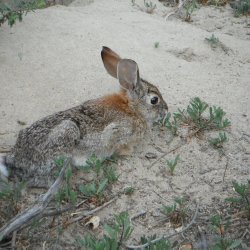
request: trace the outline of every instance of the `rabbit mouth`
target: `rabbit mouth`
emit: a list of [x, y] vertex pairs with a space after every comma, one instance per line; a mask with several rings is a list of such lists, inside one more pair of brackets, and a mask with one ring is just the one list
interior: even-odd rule
[[162, 109], [161, 111], [160, 109], [160, 114], [159, 115], [161, 119], [166, 119], [166, 117], [168, 113], [168, 109]]

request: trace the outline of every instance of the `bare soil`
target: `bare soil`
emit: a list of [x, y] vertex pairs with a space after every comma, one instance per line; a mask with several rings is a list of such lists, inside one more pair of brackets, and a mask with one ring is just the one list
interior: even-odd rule
[[[175, 197], [186, 197], [188, 203], [187, 218], [182, 224], [182, 229], [190, 222], [199, 202], [199, 207], [196, 222], [186, 231], [170, 239], [175, 249], [192, 244], [193, 249], [213, 249], [212, 244], [217, 236], [209, 230], [209, 218], [217, 212], [232, 222], [226, 234], [230, 239], [242, 239], [242, 244], [237, 249], [250, 249], [250, 223], [240, 212], [240, 208], [224, 201], [228, 197], [235, 195], [232, 185], [233, 180], [245, 184], [250, 178], [250, 84], [250, 25], [249, 18], [244, 16], [236, 18], [230, 6], [221, 7], [203, 6], [193, 12], [189, 23], [173, 16], [163, 18], [174, 9], [166, 7], [157, 1], [151, 1], [157, 5], [152, 14], [148, 14], [142, 1], [135, 1], [135, 6], [129, 1], [112, 0], [86, 1], [76, 0], [68, 6], [55, 6], [29, 13], [24, 17], [23, 21], [10, 28], [6, 24], [0, 28], [0, 148], [3, 153], [14, 144], [19, 130], [42, 117], [78, 104], [90, 98], [94, 98], [118, 90], [118, 83], [106, 74], [101, 61], [100, 54], [101, 46], [108, 46], [124, 57], [133, 59], [138, 63], [142, 76], [159, 87], [171, 113], [187, 107], [191, 98], [198, 96], [209, 104], [222, 107], [231, 123], [231, 127], [227, 131], [229, 141], [223, 145], [223, 154], [209, 146], [208, 139], [218, 135], [218, 131], [209, 131], [189, 137], [187, 129], [183, 127], [179, 136], [174, 136], [165, 128], [153, 127], [151, 133], [132, 155], [118, 159], [114, 165], [120, 178], [106, 193], [106, 202], [126, 187], [131, 186], [136, 190], [130, 195], [120, 194], [114, 202], [97, 213], [101, 220], [101, 226], [93, 232], [85, 226], [86, 219], [67, 225], [68, 221], [72, 220], [72, 213], [81, 209], [89, 210], [101, 205], [94, 202], [86, 202], [76, 209], [58, 217], [51, 217], [44, 219], [31, 229], [18, 232], [15, 245], [19, 249], [78, 249], [75, 239], [84, 235], [88, 231], [99, 237], [103, 234], [103, 224], [112, 222], [114, 215], [126, 210], [132, 216], [143, 210], [146, 214], [133, 220], [134, 231], [128, 243], [138, 244], [142, 235], [169, 235], [175, 232], [174, 225], [159, 212], [162, 205], [173, 205]], [[32, 203], [43, 190], [27, 190], [14, 211], [21, 211]], [[166, 161], [174, 158], [178, 153], [181, 158], [172, 177], [168, 171]], [[75, 185], [86, 183], [86, 178], [74, 170]], [[212, 34], [220, 40], [219, 46], [211, 46], [204, 38], [210, 38]], [[5, 223], [7, 218], [1, 218], [1, 224]], [[83, 200], [79, 196], [78, 203]], [[159, 43], [157, 49], [154, 43]]]

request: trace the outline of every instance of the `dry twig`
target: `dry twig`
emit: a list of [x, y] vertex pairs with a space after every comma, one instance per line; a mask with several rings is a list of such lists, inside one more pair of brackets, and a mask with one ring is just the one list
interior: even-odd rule
[[184, 1], [180, 0], [178, 5], [174, 11], [167, 14], [164, 14], [163, 17], [165, 17], [166, 22], [167, 20], [170, 16], [176, 14], [179, 10], [180, 12], [180, 10], [183, 6], [187, 0], [182, 0]]
[[131, 221], [138, 218], [138, 217], [143, 216], [148, 212], [144, 210], [141, 210], [141, 211], [136, 214], [135, 213], [132, 217], [131, 215], [130, 221]]
[[138, 246], [132, 245], [127, 245], [126, 248], [131, 250], [132, 249], [142, 249], [163, 239], [167, 239], [182, 233], [187, 230], [194, 224], [196, 223], [196, 219], [198, 214], [199, 207], [199, 203], [197, 203], [196, 210], [192, 219], [191, 222], [180, 231], [169, 235], [164, 235], [161, 237], [157, 238], [153, 240], [148, 243], [141, 245], [136, 245]]
[[[105, 207], [106, 207], [117, 199], [117, 196], [115, 197], [102, 205], [90, 211], [81, 212], [80, 215], [81, 213], [81, 215], [75, 218], [68, 222], [67, 221], [67, 225], [68, 225], [83, 219], [84, 218], [93, 214], [99, 211]], [[74, 214], [76, 214], [75, 212]]]
[[159, 158], [153, 162], [150, 166], [151, 167], [155, 165], [155, 164], [167, 155], [173, 152], [174, 152], [182, 146], [183, 146], [183, 143], [182, 143], [173, 149], [165, 153]]
[[16, 239], [17, 231], [14, 231], [12, 236], [11, 247], [13, 249], [15, 249], [16, 245]]

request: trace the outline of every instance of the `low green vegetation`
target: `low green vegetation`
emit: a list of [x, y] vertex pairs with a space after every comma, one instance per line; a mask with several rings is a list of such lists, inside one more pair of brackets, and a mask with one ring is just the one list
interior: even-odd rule
[[250, 220], [250, 180], [248, 180], [248, 183], [244, 184], [239, 183], [235, 181], [234, 183], [233, 181], [233, 186], [234, 190], [238, 196], [229, 198], [226, 199], [226, 201], [238, 204], [244, 212], [245, 213], [248, 220]]
[[154, 45], [155, 48], [159, 48], [159, 44], [161, 44], [159, 42], [155, 42]]
[[183, 197], [177, 197], [175, 198], [175, 202], [173, 205], [167, 206], [163, 205], [161, 209], [161, 212], [169, 218], [171, 223], [174, 227], [178, 227], [182, 225], [183, 221], [185, 221], [185, 220], [187, 216], [187, 200]]
[[198, 8], [198, 2], [195, 0], [189, 0], [191, 1], [186, 1], [183, 6], [183, 7], [185, 10], [185, 16], [184, 20], [188, 22], [192, 21], [191, 20], [191, 16], [194, 11], [194, 10]]
[[221, 216], [217, 214], [210, 218], [210, 229], [212, 232], [212, 233], [216, 234], [216, 237], [214, 237], [214, 241], [211, 249], [218, 250], [223, 250], [236, 249], [241, 244], [241, 240], [234, 240], [230, 237], [227, 237], [227, 231], [230, 225], [230, 221], [224, 222]]
[[[117, 181], [119, 176], [116, 173], [113, 165], [108, 163], [107, 161], [111, 161], [115, 162], [116, 158], [110, 158], [106, 160], [102, 160], [98, 159], [95, 155], [92, 155], [87, 161], [86, 165], [76, 171], [84, 171], [84, 173], [91, 175], [91, 179], [87, 183], [76, 186], [76, 184], [72, 182], [72, 170], [71, 168], [66, 171], [65, 180], [63, 187], [59, 191], [55, 196], [55, 200], [61, 205], [62, 201], [69, 202], [75, 204], [77, 200], [77, 196], [83, 196], [91, 202], [98, 204], [104, 203], [107, 198], [105, 194], [106, 189], [110, 187], [110, 185]], [[58, 175], [61, 169], [64, 164], [65, 158], [61, 157], [54, 161], [58, 168], [58, 171], [56, 171], [55, 176], [59, 176]]]
[[19, 212], [19, 204], [18, 204], [21, 199], [23, 195], [23, 191], [24, 191], [26, 187], [26, 183], [24, 182], [17, 182], [14, 184], [0, 179], [1, 183], [0, 184], [0, 210], [1, 208], [0, 219], [2, 215], [4, 219], [8, 218], [10, 219], [11, 218]]
[[130, 220], [129, 216], [127, 212], [123, 212], [118, 215], [115, 215], [115, 220], [113, 224], [111, 225], [104, 225], [104, 228], [105, 234], [102, 239], [98, 239], [93, 235], [86, 235], [83, 239], [77, 238], [77, 242], [80, 247], [86, 247], [86, 249], [93, 250], [117, 250], [122, 249], [122, 248], [131, 235], [133, 231], [133, 229], [130, 224]]
[[144, 0], [144, 5], [146, 9], [146, 12], [150, 14], [154, 13], [153, 12], [156, 8], [156, 4], [154, 4], [149, 0]]
[[6, 3], [0, 3], [0, 27], [3, 23], [8, 22], [8, 23], [11, 28], [16, 22], [17, 21], [22, 21], [24, 15], [28, 14], [27, 13], [36, 9], [45, 8], [46, 6], [46, 1], [44, 0], [29, 0], [25, 1], [21, 0], [13, 0]]
[[105, 201], [105, 192], [106, 190], [109, 186], [117, 181], [119, 177], [116, 173], [113, 165], [107, 164], [107, 163], [111, 161], [114, 162], [116, 161], [115, 155], [114, 157], [103, 160], [98, 159], [95, 155], [93, 155], [87, 160], [87, 164], [81, 168], [81, 170], [92, 175], [91, 181], [85, 184], [81, 185], [79, 185], [78, 189], [86, 198], [96, 202], [99, 204]]
[[173, 176], [174, 174], [175, 168], [177, 164], [180, 159], [179, 153], [175, 158], [176, 159], [171, 160], [167, 160], [166, 162], [168, 167], [169, 167], [170, 174]]
[[130, 195], [134, 193], [135, 190], [134, 187], [130, 186], [128, 187], [126, 187], [124, 191], [124, 192], [126, 195]]
[[171, 119], [171, 114], [168, 114], [165, 120], [161, 120], [160, 123], [168, 129], [170, 130], [173, 135], [178, 135], [178, 129], [183, 125], [188, 126], [190, 130], [194, 131], [193, 135], [194, 134], [205, 131], [210, 130], [222, 130], [228, 128], [231, 124], [229, 120], [225, 116], [226, 114], [221, 107], [213, 106], [209, 106], [206, 102], [202, 101], [199, 97], [194, 97], [190, 102], [186, 109], [180, 109], [172, 115], [173, 118]]
[[211, 146], [216, 149], [218, 149], [222, 148], [224, 143], [228, 141], [228, 140], [227, 136], [225, 132], [221, 133], [223, 132], [220, 132], [218, 137], [209, 139], [208, 141]]
[[213, 47], [219, 46], [218, 45], [220, 42], [220, 40], [216, 37], [215, 36], [213, 33], [209, 38], [205, 38], [205, 42], [206, 41]]
[[235, 4], [234, 9], [235, 9], [234, 13], [235, 17], [238, 17], [242, 15], [249, 15], [250, 13], [250, 0], [243, 0], [233, 3]]
[[149, 244], [149, 246], [144, 248], [146, 250], [170, 250], [172, 249], [171, 244], [168, 240], [163, 238], [155, 243], [151, 243], [153, 240], [157, 238], [157, 235], [152, 235], [154, 236], [150, 236], [146, 237], [146, 236], [141, 237], [141, 242], [142, 246], [144, 244]]
[[72, 175], [72, 170], [70, 167], [66, 172], [65, 177], [65, 181], [63, 186], [58, 192], [55, 196], [55, 200], [56, 200], [58, 204], [61, 204], [63, 200], [64, 201], [69, 202], [73, 204], [75, 204], [77, 200], [77, 192], [73, 189], [71, 181]]

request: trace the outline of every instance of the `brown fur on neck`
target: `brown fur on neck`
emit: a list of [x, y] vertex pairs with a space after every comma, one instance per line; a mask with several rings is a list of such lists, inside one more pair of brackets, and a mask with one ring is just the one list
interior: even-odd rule
[[126, 113], [126, 114], [131, 116], [135, 115], [136, 112], [132, 109], [130, 104], [129, 102], [128, 95], [126, 90], [121, 89], [119, 93], [117, 93], [109, 95], [106, 96], [101, 99], [100, 104], [106, 107], [108, 107], [121, 112]]

